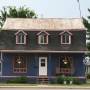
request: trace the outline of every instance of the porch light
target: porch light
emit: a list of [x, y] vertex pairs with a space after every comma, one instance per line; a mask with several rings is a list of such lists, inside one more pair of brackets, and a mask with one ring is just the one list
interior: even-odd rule
[[17, 63], [20, 64], [21, 64], [21, 60], [20, 55], [17, 60]]
[[68, 62], [66, 58], [66, 55], [65, 58], [63, 61], [64, 64], [67, 64]]

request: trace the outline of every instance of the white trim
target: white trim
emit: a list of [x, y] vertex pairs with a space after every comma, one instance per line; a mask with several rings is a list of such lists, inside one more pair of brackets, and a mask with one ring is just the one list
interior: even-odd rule
[[[39, 59], [39, 76], [43, 76], [41, 75], [47, 76], [47, 57], [40, 56]], [[41, 59], [45, 59], [45, 67], [42, 67], [41, 64]]]
[[41, 31], [38, 33], [36, 34], [39, 35], [42, 33], [45, 33], [47, 35], [51, 35], [47, 32], [45, 31]]
[[[41, 35], [39, 35], [38, 38], [38, 44], [48, 44], [48, 35], [46, 35], [46, 43], [42, 42], [44, 43], [41, 43]], [[43, 37], [43, 39], [44, 39], [44, 38]]]
[[24, 52], [29, 53], [90, 53], [90, 51], [53, 51], [41, 50], [0, 50], [2, 52], [6, 52], [7, 53], [8, 52], [13, 53], [11, 52], [16, 53], [24, 53], [22, 52], [26, 53]]
[[2, 61], [1, 62], [0, 60], [1, 66], [0, 69], [1, 67], [0, 76], [2, 76]]
[[[66, 42], [64, 43], [63, 40], [63, 35], [61, 35], [61, 44], [66, 44], [71, 44], [71, 35], [69, 35], [69, 42], [68, 43]], [[65, 38], [66, 38], [66, 37], [65, 36]]]
[[[17, 31], [19, 32], [15, 33], [16, 37], [16, 44], [26, 44], [26, 35], [27, 35], [24, 31]], [[18, 34], [21, 32], [24, 34], [24, 42], [19, 43], [18, 40]], [[21, 39], [23, 38], [21, 38], [20, 41], [23, 41]]]
[[65, 33], [66, 32], [70, 35], [72, 35], [72, 33], [68, 31], [63, 31], [60, 33], [58, 34], [61, 35]]
[[21, 32], [25, 35], [27, 35], [27, 33], [22, 30], [18, 30], [15, 34], [16, 35]]

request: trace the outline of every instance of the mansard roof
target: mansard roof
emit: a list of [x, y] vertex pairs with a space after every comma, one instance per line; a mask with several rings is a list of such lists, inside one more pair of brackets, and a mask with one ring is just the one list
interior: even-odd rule
[[48, 31], [52, 31], [55, 30], [55, 31], [70, 30], [85, 30], [85, 28], [82, 22], [82, 19], [78, 18], [39, 18], [35, 19], [25, 18], [7, 18], [5, 23], [2, 29], [5, 30], [18, 30], [16, 29], [20, 30], [18, 29], [22, 30], [26, 30], [27, 32], [27, 30], [32, 31], [41, 31], [39, 30], [46, 31], [44, 30]]

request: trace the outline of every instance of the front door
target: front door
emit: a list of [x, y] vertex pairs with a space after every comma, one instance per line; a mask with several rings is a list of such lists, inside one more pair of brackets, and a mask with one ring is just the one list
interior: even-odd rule
[[47, 57], [39, 57], [39, 76], [46, 76], [47, 74]]

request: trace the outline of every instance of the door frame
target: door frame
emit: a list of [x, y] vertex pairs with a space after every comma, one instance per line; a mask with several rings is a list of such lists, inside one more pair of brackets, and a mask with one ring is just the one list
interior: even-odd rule
[[0, 76], [2, 76], [2, 61], [0, 61], [1, 67], [0, 65], [1, 71], [0, 72]]
[[40, 71], [39, 74], [39, 76], [47, 76], [47, 63], [48, 65], [47, 60], [47, 56], [40, 56], [39, 59], [39, 72], [40, 70], [41, 59], [45, 59], [45, 64], [46, 68], [45, 66], [46, 70], [46, 74], [44, 75], [40, 75]]

